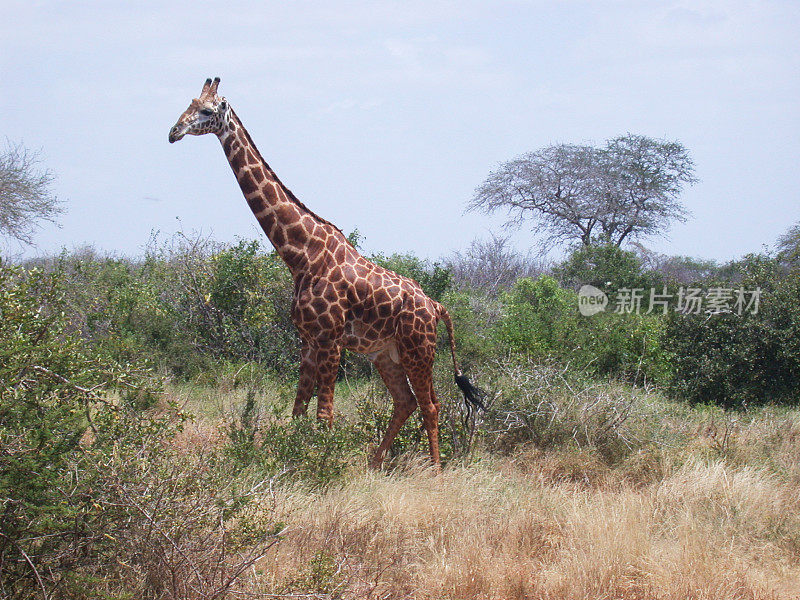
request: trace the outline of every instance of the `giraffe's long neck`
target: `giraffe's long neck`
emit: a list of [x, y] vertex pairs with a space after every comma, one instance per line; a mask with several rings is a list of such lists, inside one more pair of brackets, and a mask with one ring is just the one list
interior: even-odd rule
[[228, 125], [218, 136], [234, 173], [251, 210], [278, 253], [288, 266], [295, 277], [309, 270], [311, 265], [309, 250], [324, 241], [324, 232], [317, 227], [322, 225], [321, 220], [296, 199], [292, 193], [278, 178], [260, 154], [248, 133], [232, 109]]

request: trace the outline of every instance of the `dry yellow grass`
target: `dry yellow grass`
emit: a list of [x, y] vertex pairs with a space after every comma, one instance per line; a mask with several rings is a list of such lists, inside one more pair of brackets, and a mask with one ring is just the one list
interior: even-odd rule
[[[253, 499], [242, 518], [271, 530], [279, 521], [287, 528], [280, 541], [241, 584], [241, 593], [270, 598], [417, 599], [779, 599], [800, 597], [800, 412], [766, 408], [748, 415], [731, 416], [717, 410], [698, 410], [657, 402], [647, 419], [658, 419], [667, 431], [664, 440], [647, 445], [611, 466], [595, 450], [563, 447], [543, 451], [528, 447], [508, 457], [485, 454], [464, 465], [448, 465], [440, 475], [428, 468], [424, 456], [402, 462], [393, 473], [371, 473], [358, 464], [339, 483], [322, 490], [278, 480]], [[189, 446], [221, 439], [207, 425], [186, 431]]]
[[[523, 472], [512, 460], [487, 460], [470, 466], [448, 468], [438, 476], [418, 464], [391, 475], [360, 473], [339, 487], [316, 492], [294, 487], [276, 491], [276, 505], [289, 529], [275, 553], [260, 563], [253, 583], [262, 593], [281, 594], [315, 593], [320, 597], [364, 598], [499, 599], [548, 598], [798, 598], [800, 589], [800, 488], [762, 469], [731, 466], [720, 460], [689, 460], [658, 482], [631, 486], [615, 470], [601, 482], [586, 483], [552, 476], [552, 466], [543, 460], [539, 468], [529, 459]], [[263, 518], [274, 518], [268, 503], [254, 502], [253, 510], [271, 512]]]

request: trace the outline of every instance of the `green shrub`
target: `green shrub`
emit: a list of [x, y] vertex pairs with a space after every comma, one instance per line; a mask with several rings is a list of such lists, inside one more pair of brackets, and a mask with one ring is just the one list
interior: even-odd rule
[[648, 290], [652, 287], [662, 287], [662, 278], [658, 273], [644, 272], [641, 262], [634, 252], [622, 249], [614, 244], [602, 244], [599, 245], [580, 246], [573, 250], [567, 259], [555, 269], [555, 274], [568, 286], [576, 290], [586, 283], [602, 290], [611, 298], [619, 290], [624, 288], [633, 289], [639, 288]]
[[342, 584], [344, 578], [337, 566], [335, 557], [331, 554], [324, 550], [318, 550], [309, 561], [305, 571], [297, 578], [289, 582], [287, 586], [288, 590], [295, 590], [299, 592], [306, 592], [311, 591], [323, 594], [331, 594], [337, 586]]
[[690, 314], [672, 313], [667, 322], [664, 343], [672, 349], [674, 374], [669, 386], [673, 394], [694, 403], [711, 403], [732, 407], [783, 401], [796, 403], [800, 376], [800, 270], [783, 270], [778, 260], [762, 255], [751, 255], [735, 266], [738, 281], [720, 281], [717, 285], [725, 289], [761, 290], [758, 311], [754, 314], [752, 310], [733, 310], [716, 314]]
[[4, 504], [0, 522], [0, 569], [6, 592], [32, 590], [56, 584], [76, 569], [109, 551], [109, 543], [102, 543], [103, 529], [95, 527], [105, 508], [96, 502], [97, 457], [118, 451], [122, 445], [137, 445], [145, 436], [166, 434], [171, 421], [152, 410], [158, 397], [158, 389], [146, 372], [96, 354], [82, 339], [68, 332], [68, 321], [64, 312], [64, 293], [59, 275], [6, 267], [0, 263], [0, 495]]
[[580, 370], [588, 370], [597, 375], [608, 375], [626, 378], [639, 382], [648, 381], [663, 381], [669, 374], [668, 354], [661, 340], [663, 333], [663, 319], [660, 315], [630, 314], [617, 314], [613, 312], [602, 312], [589, 317], [581, 316], [578, 310], [578, 297], [575, 292], [562, 288], [552, 277], [542, 276], [537, 279], [521, 278], [503, 298], [506, 313], [499, 326], [499, 336], [513, 350], [539, 360], [557, 359]]
[[302, 417], [289, 420], [274, 421], [266, 426], [260, 433], [261, 450], [258, 461], [271, 473], [278, 473], [287, 469], [289, 478], [300, 480], [323, 486], [341, 478], [350, 466], [357, 462], [366, 463], [365, 443], [366, 439], [364, 430], [341, 417], [336, 419], [332, 427], [311, 417]]
[[[447, 309], [453, 321], [457, 358], [463, 370], [469, 372], [475, 368], [485, 364], [507, 352], [507, 347], [503, 342], [497, 331], [503, 316], [503, 305], [499, 300], [484, 294], [464, 291], [450, 291], [442, 298], [442, 303]], [[440, 325], [438, 356], [449, 358], [449, 341], [444, 327]]]
[[211, 256], [210, 276], [204, 296], [211, 317], [205, 321], [205, 334], [211, 351], [216, 355], [239, 360], [254, 360], [270, 366], [280, 373], [296, 361], [299, 354], [299, 341], [290, 317], [292, 283], [288, 270], [275, 253], [263, 254], [257, 241], [241, 241]]
[[60, 274], [69, 329], [89, 342], [102, 353], [122, 362], [137, 362], [147, 357], [171, 374], [184, 378], [214, 370], [214, 364], [220, 360], [239, 362], [257, 361], [276, 372], [283, 372], [296, 363], [300, 343], [290, 317], [292, 283], [287, 268], [275, 253], [264, 253], [256, 241], [241, 241], [231, 246], [222, 246], [200, 238], [190, 239], [179, 236], [160, 246], [151, 247], [143, 259], [131, 260], [99, 255], [91, 249], [83, 249], [41, 262], [49, 272]]
[[576, 294], [560, 287], [557, 281], [551, 277], [543, 275], [536, 279], [522, 278], [517, 281], [509, 292], [502, 296], [507, 315], [500, 325], [501, 338], [513, 349], [524, 352], [538, 358], [544, 358], [555, 355], [565, 356], [573, 353], [579, 343], [574, 334], [580, 327], [577, 298]]
[[332, 427], [311, 417], [287, 419], [285, 415], [289, 397], [288, 393], [277, 404], [267, 407], [258, 403], [256, 389], [249, 388], [240, 414], [228, 424], [228, 443], [225, 448], [226, 455], [233, 460], [231, 467], [236, 471], [252, 470], [287, 479], [301, 481], [317, 486], [324, 486], [338, 480], [354, 462], [365, 463], [367, 432], [361, 423], [349, 421], [340, 416], [335, 419]]
[[623, 315], [603, 312], [589, 317], [581, 317], [586, 321], [581, 339], [581, 347], [576, 353], [578, 363], [595, 374], [621, 377], [640, 384], [650, 383], [661, 384], [670, 381], [672, 371], [671, 360], [672, 352], [664, 340], [666, 322], [663, 316], [631, 313]]

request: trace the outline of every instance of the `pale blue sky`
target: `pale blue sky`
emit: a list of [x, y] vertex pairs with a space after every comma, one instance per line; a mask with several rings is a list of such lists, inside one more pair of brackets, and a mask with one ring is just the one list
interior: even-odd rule
[[[701, 181], [682, 196], [693, 218], [673, 228], [670, 238], [647, 243], [657, 251], [726, 260], [763, 248], [800, 218], [800, 1], [694, 1], [432, 2], [42, 2], [0, 0], [0, 136], [41, 151], [44, 162], [58, 175], [55, 190], [69, 205], [60, 230], [48, 226], [37, 236], [40, 254], [87, 243], [124, 254], [139, 254], [153, 231], [201, 230], [221, 240], [261, 236], [215, 138], [208, 136], [168, 145], [167, 132], [209, 75], [223, 78], [220, 87], [279, 176], [310, 207], [348, 232], [357, 227], [366, 237], [367, 251], [409, 251], [434, 259], [466, 247], [472, 239], [498, 230], [503, 219], [461, 213], [473, 190], [498, 163], [554, 142], [598, 142], [627, 132], [679, 140], [691, 150]], [[536, 242], [523, 230], [514, 236], [521, 250]]]

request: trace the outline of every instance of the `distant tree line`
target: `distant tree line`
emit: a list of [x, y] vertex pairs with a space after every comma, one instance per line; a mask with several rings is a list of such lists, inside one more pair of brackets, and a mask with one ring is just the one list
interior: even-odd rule
[[[751, 255], [723, 266], [707, 260], [657, 255], [633, 240], [664, 234], [670, 223], [687, 215], [678, 198], [684, 186], [695, 182], [694, 166], [687, 150], [679, 143], [630, 134], [609, 140], [602, 146], [552, 145], [504, 164], [477, 189], [470, 207], [486, 211], [507, 210], [517, 225], [529, 223], [549, 239], [573, 243], [567, 257], [556, 265], [514, 251], [503, 236], [477, 242], [439, 262], [423, 261], [412, 253], [370, 256], [375, 262], [418, 281], [431, 297], [452, 306], [466, 363], [487, 363], [510, 351], [545, 360], [556, 359], [598, 375], [655, 383], [692, 402], [711, 402], [732, 406], [792, 398], [797, 372], [795, 300], [800, 240], [797, 224], [778, 240], [774, 254]], [[143, 357], [175, 377], [213, 376], [219, 364], [255, 363], [274, 373], [294, 373], [299, 343], [289, 313], [292, 286], [288, 271], [275, 253], [265, 251], [257, 240], [224, 245], [204, 237], [179, 235], [151, 245], [140, 260], [101, 256], [89, 249], [31, 262], [24, 266], [59, 274], [69, 331], [90, 343], [100, 354], [128, 364]], [[606, 293], [613, 303], [615, 292], [623, 289], [658, 290], [665, 297], [676, 298], [683, 286], [705, 291], [749, 287], [763, 294], [756, 314], [685, 314], [674, 309], [652, 314], [616, 314], [611, 304], [604, 313], [587, 319], [578, 313], [576, 291], [587, 283]], [[5, 154], [5, 186], [0, 191], [3, 206], [27, 205], [4, 231], [27, 240], [37, 219], [54, 219], [61, 207], [50, 191], [53, 175], [40, 169], [37, 157], [16, 146]], [[367, 360], [350, 354], [343, 361], [343, 372], [360, 377], [372, 374]], [[353, 232], [351, 242], [358, 246], [360, 234]], [[625, 241], [633, 243], [631, 251], [621, 248]]]

